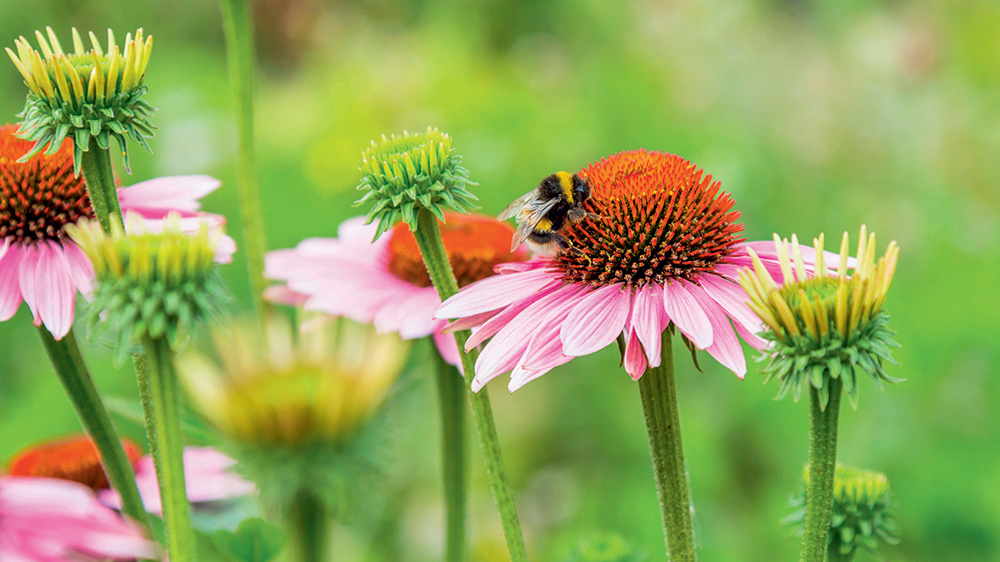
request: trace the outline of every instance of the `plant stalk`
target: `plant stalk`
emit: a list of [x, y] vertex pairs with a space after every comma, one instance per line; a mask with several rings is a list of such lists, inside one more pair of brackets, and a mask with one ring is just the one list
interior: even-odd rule
[[165, 338], [152, 339], [147, 336], [144, 340], [147, 361], [145, 373], [147, 381], [143, 403], [147, 434], [156, 470], [162, 503], [165, 541], [170, 562], [192, 562], [196, 560], [195, 539], [190, 520], [190, 508], [187, 497], [183, 461], [183, 437], [181, 429], [181, 417], [179, 385], [174, 362], [174, 353]]
[[466, 536], [466, 505], [467, 457], [465, 449], [465, 408], [466, 398], [464, 389], [463, 378], [457, 368], [447, 363], [435, 347], [434, 354], [437, 365], [437, 383], [441, 413], [442, 449], [441, 448], [443, 482], [446, 510], [446, 562], [461, 562], [465, 558]]
[[266, 245], [258, 182], [254, 136], [254, 41], [251, 24], [251, 12], [245, 0], [221, 0], [227, 51], [227, 59], [236, 105], [236, 111], [239, 133], [239, 147], [237, 173], [237, 188], [243, 237], [254, 310], [262, 324], [269, 305], [262, 297], [266, 284], [263, 276]]
[[88, 149], [82, 153], [81, 167], [86, 181], [87, 190], [90, 197], [94, 213], [105, 233], [110, 233], [112, 217], [117, 217], [118, 221], [122, 223], [122, 213], [120, 208], [109, 150], [100, 148], [93, 137], [91, 137]]
[[[468, 381], [472, 375], [478, 351], [474, 349], [468, 353], [462, 353], [462, 365], [466, 380], [464, 385], [471, 401], [473, 416], [485, 462], [488, 478], [501, 520], [511, 562], [526, 562], [528, 557], [512, 491], [508, 479], [487, 389], [474, 394]], [[442, 301], [457, 293], [458, 287], [445, 249], [436, 217], [426, 209], [422, 208], [418, 211], [415, 237], [429, 275]], [[463, 350], [470, 333], [469, 329], [454, 333], [459, 349]]]
[[122, 511], [148, 530], [148, 517], [143, 505], [136, 483], [132, 465], [125, 452], [122, 443], [85, 363], [72, 330], [60, 340], [55, 340], [45, 327], [39, 326], [38, 331], [47, 353], [64, 388], [82, 424], [99, 452], [104, 469], [112, 486], [118, 491], [122, 499]]
[[647, 429], [649, 443], [661, 512], [668, 556], [670, 562], [694, 562], [696, 558], [693, 527], [693, 507], [691, 499], [689, 478], [682, 444], [673, 363], [671, 330], [665, 330], [662, 337], [662, 357], [660, 366], [648, 369], [638, 381]]
[[291, 532], [295, 561], [300, 562], [323, 562], [329, 549], [329, 516], [328, 511], [322, 500], [309, 490], [301, 489], [294, 496], [289, 512], [289, 521], [292, 526]]
[[842, 382], [840, 378], [829, 379], [829, 399], [825, 410], [821, 409], [821, 402], [817, 389], [810, 386], [810, 403], [811, 425], [810, 430], [809, 477], [807, 487], [805, 525], [800, 561], [805, 562], [823, 562], [826, 558], [829, 531], [831, 522], [838, 433], [839, 408], [842, 392]]

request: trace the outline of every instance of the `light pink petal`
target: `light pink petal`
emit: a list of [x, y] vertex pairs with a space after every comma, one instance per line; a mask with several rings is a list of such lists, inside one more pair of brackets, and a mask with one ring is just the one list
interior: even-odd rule
[[[744, 254], [747, 248], [753, 249], [756, 254], [763, 259], [768, 258], [777, 262], [778, 258], [774, 240], [768, 241], [755, 241], [742, 243], [737, 246]], [[800, 249], [806, 269], [810, 272], [815, 272], [816, 255], [815, 248], [810, 245], [800, 245]], [[833, 267], [834, 271], [838, 264], [840, 254], [828, 251], [824, 251], [824, 260], [828, 268]], [[849, 256], [847, 265], [850, 270], [856, 267], [856, 258]], [[786, 246], [790, 254], [792, 247], [790, 241]]]
[[490, 311], [483, 313], [458, 319], [453, 321], [444, 328], [444, 333], [453, 333], [457, 331], [466, 330], [477, 329], [499, 313], [501, 311]]
[[294, 307], [301, 306], [306, 302], [308, 296], [291, 290], [287, 285], [271, 285], [264, 289], [263, 296], [266, 301], [277, 304], [281, 304]]
[[742, 380], [747, 372], [745, 355], [728, 317], [722, 307], [712, 299], [705, 291], [691, 291], [691, 295], [697, 300], [701, 308], [705, 312], [711, 323], [713, 332], [713, 343], [705, 349], [708, 353], [726, 367], [735, 373]]
[[698, 278], [699, 283], [708, 295], [716, 302], [738, 323], [744, 326], [753, 333], [761, 331], [763, 327], [760, 319], [746, 304], [749, 298], [740, 285], [728, 279], [712, 274], [707, 274]]
[[512, 303], [536, 294], [551, 284], [558, 283], [554, 273], [539, 269], [520, 273], [492, 276], [466, 286], [458, 293], [445, 301], [438, 309], [435, 315], [438, 318], [455, 318], [468, 316], [502, 308]]
[[664, 306], [663, 286], [656, 283], [649, 283], [637, 291], [632, 308], [632, 317], [630, 322], [635, 333], [645, 350], [648, 361], [649, 367], [658, 367], [661, 362], [662, 332], [669, 323], [669, 317], [666, 313]]
[[38, 326], [42, 325], [42, 321], [38, 308], [38, 285], [40, 281], [37, 278], [37, 267], [40, 256], [40, 250], [36, 244], [30, 244], [23, 247], [23, 254], [18, 271], [18, 283], [21, 289], [22, 295], [32, 314], [34, 324]]
[[574, 358], [565, 353], [561, 336], [562, 329], [572, 311], [578, 306], [580, 299], [586, 294], [587, 288], [580, 284], [571, 298], [564, 298], [537, 318], [537, 325], [518, 366], [529, 371], [540, 371], [545, 372], [558, 365], [564, 364]]
[[[511, 378], [508, 384], [508, 390], [512, 393], [521, 388], [528, 383], [540, 377], [550, 371], [552, 367], [539, 370], [527, 370], [521, 367], [516, 367], [511, 374]], [[563, 364], [573, 358], [567, 357]]]
[[644, 373], [648, 365], [646, 356], [643, 351], [643, 346], [640, 341], [635, 330], [631, 329], [627, 340], [625, 353], [623, 362], [626, 372], [630, 375], [633, 380], [638, 380]]
[[768, 346], [768, 342], [747, 329], [740, 322], [735, 322], [735, 327], [737, 332], [743, 339], [746, 342], [754, 349], [759, 350], [763, 350]]
[[63, 249], [69, 265], [69, 273], [74, 285], [84, 296], [89, 298], [94, 286], [94, 274], [93, 267], [89, 259], [83, 251], [72, 240], [66, 239], [63, 242]]
[[685, 335], [700, 349], [704, 349], [711, 345], [713, 337], [712, 325], [708, 317], [693, 294], [697, 292], [704, 293], [700, 287], [684, 280], [673, 280], [664, 286], [664, 301], [666, 313], [681, 332]]
[[547, 267], [551, 264], [551, 260], [542, 258], [543, 259], [534, 259], [529, 261], [504, 263], [494, 266], [494, 272], [500, 274], [505, 274], [523, 272]]
[[62, 339], [69, 331], [72, 326], [74, 316], [76, 287], [71, 276], [69, 263], [60, 244], [52, 241], [45, 241], [38, 244], [40, 254], [36, 266], [34, 281], [38, 283], [35, 293], [37, 299], [36, 308], [43, 323], [56, 340]]
[[630, 290], [621, 283], [600, 288], [585, 295], [578, 303], [562, 325], [560, 335], [563, 345], [563, 352], [567, 355], [580, 356], [595, 352], [612, 343], [622, 332], [630, 310], [631, 298]]
[[188, 211], [198, 211], [200, 207], [200, 199], [220, 186], [222, 182], [209, 176], [198, 175], [188, 176], [171, 176], [152, 179], [118, 190], [119, 201], [123, 211], [140, 207], [151, 209], [164, 209]]
[[466, 343], [465, 348], [467, 352], [494, 335], [507, 325], [512, 319], [516, 317], [539, 298], [548, 294], [555, 290], [554, 286], [544, 291], [533, 298], [528, 298], [512, 304], [508, 306], [499, 312], [491, 311], [494, 315], [473, 333]]
[[371, 244], [377, 230], [377, 223], [366, 224], [366, 217], [360, 216], [346, 219], [339, 225], [337, 235], [340, 240], [349, 243], [358, 243]]
[[444, 360], [448, 363], [458, 368], [461, 374], [463, 371], [461, 357], [455, 337], [453, 333], [443, 334], [439, 328], [433, 333], [433, 337], [435, 345]]
[[19, 245], [10, 245], [0, 257], [0, 321], [6, 321], [14, 315], [22, 301], [19, 279], [20, 264], [23, 256], [23, 248]]

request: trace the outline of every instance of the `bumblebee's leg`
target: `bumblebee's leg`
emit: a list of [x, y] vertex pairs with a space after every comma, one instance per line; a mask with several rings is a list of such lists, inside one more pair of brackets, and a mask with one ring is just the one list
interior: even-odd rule
[[588, 218], [591, 219], [597, 219], [602, 218], [598, 215], [578, 209], [571, 209], [567, 212], [567, 216], [572, 222], [576, 223]]

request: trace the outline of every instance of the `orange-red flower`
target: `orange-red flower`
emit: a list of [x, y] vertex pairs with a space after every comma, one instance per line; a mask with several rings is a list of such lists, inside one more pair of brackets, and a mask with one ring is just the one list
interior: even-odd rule
[[[20, 452], [10, 461], [7, 472], [10, 476], [29, 476], [55, 478], [77, 482], [85, 485], [96, 491], [111, 488], [101, 464], [99, 452], [93, 442], [86, 435], [81, 435], [48, 441], [34, 445]], [[141, 452], [137, 445], [128, 439], [123, 439], [122, 444], [131, 463], [135, 465], [141, 456]]]

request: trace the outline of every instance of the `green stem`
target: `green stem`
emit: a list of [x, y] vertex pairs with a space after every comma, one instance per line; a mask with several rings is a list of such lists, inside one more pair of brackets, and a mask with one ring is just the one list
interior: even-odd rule
[[842, 390], [842, 380], [837, 378], [829, 380], [829, 399], [825, 409], [821, 408], [819, 393], [816, 388], [810, 386], [810, 405], [811, 423], [809, 480], [807, 485], [805, 527], [800, 561], [805, 562], [823, 562], [826, 556], [831, 519], [836, 460], [839, 412]]
[[258, 183], [254, 139], [253, 87], [254, 79], [254, 45], [251, 23], [251, 14], [245, 0], [221, 0], [226, 40], [228, 67], [234, 93], [239, 133], [239, 146], [237, 178], [237, 187], [244, 245], [255, 312], [262, 323], [269, 306], [262, 296], [266, 285], [263, 275], [266, 246]]
[[[477, 393], [473, 393], [467, 380], [464, 386], [468, 392], [473, 410], [473, 416], [484, 457], [488, 478], [501, 520], [511, 562], [524, 562], [528, 560], [527, 553], [517, 514], [513, 494], [508, 481], [504, 462], [487, 389], [483, 388]], [[430, 211], [422, 208], [418, 211], [415, 237], [429, 275], [441, 299], [445, 300], [458, 292], [458, 286], [446, 253], [437, 220]], [[473, 376], [475, 362], [479, 352], [474, 349], [468, 353], [461, 354], [463, 370], [467, 379]], [[467, 329], [454, 333], [460, 351], [464, 348], [470, 333]]]
[[53, 366], [83, 426], [99, 451], [104, 469], [112, 486], [118, 491], [122, 499], [122, 509], [124, 513], [148, 529], [148, 518], [137, 487], [132, 465], [125, 452], [118, 434], [87, 369], [72, 330], [60, 340], [55, 340], [45, 327], [39, 327], [38, 331]]
[[329, 549], [329, 526], [328, 513], [323, 501], [310, 491], [301, 488], [294, 497], [289, 512], [289, 522], [292, 527], [291, 532], [294, 552], [293, 559], [299, 562], [321, 562], [326, 559], [326, 554]]
[[437, 364], [437, 382], [441, 412], [442, 448], [442, 464], [443, 484], [446, 508], [446, 562], [461, 562], [465, 558], [466, 490], [467, 458], [465, 450], [465, 406], [466, 398], [464, 389], [463, 378], [455, 367], [447, 363], [435, 348], [434, 354]]
[[183, 464], [183, 438], [180, 421], [181, 415], [179, 386], [174, 363], [174, 353], [165, 338], [153, 339], [146, 337], [144, 343], [148, 365], [146, 394], [143, 398], [147, 435], [150, 443], [162, 501], [164, 533], [168, 556], [172, 562], [192, 562], [196, 559], [195, 540], [190, 521], [190, 510], [187, 498]]
[[100, 148], [97, 144], [95, 139], [91, 138], [88, 149], [82, 153], [81, 167], [86, 181], [87, 188], [95, 215], [105, 233], [110, 233], [112, 217], [117, 217], [121, 224], [122, 218], [122, 213], [120, 209], [109, 150]]
[[855, 550], [848, 554], [842, 554], [838, 551], [834, 550], [830, 550], [827, 555], [827, 562], [853, 562], [855, 553]]
[[696, 560], [693, 526], [693, 508], [691, 500], [689, 479], [682, 444], [673, 365], [671, 330], [665, 330], [662, 341], [662, 357], [660, 366], [648, 369], [638, 381], [649, 441], [669, 560], [673, 562], [692, 562]]

